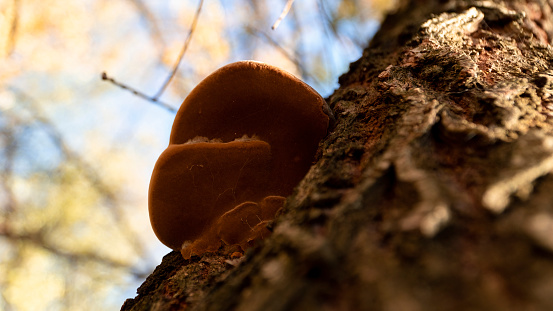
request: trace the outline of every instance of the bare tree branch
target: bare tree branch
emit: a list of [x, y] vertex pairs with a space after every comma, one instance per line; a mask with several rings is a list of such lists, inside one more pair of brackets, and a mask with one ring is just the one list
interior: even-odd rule
[[144, 1], [140, 0], [129, 0], [130, 3], [135, 6], [137, 10], [144, 18], [150, 26], [151, 34], [154, 42], [157, 42], [158, 45], [165, 46], [165, 43], [163, 38], [162, 33], [159, 28], [158, 24], [154, 15], [149, 8], [145, 5]]
[[160, 101], [156, 98], [155, 97], [151, 97], [134, 88], [122, 83], [115, 80], [115, 79], [108, 76], [107, 73], [103, 72], [101, 76], [102, 80], [110, 82], [115, 85], [121, 88], [129, 91], [135, 95], [146, 100], [151, 102], [167, 110], [172, 113], [176, 113], [177, 109], [170, 105]]
[[[329, 27], [334, 37], [339, 40], [343, 47], [345, 46], [343, 37], [340, 33], [336, 26], [337, 18], [333, 16], [329, 15], [328, 11], [326, 7], [325, 0], [317, 0], [318, 11], [322, 21], [324, 32], [328, 35], [328, 29]], [[362, 39], [355, 37], [348, 37], [353, 43], [359, 47], [361, 47], [365, 44]]]
[[192, 23], [187, 37], [185, 41], [182, 49], [170, 75], [169, 75], [164, 83], [156, 94], [156, 95], [152, 97], [156, 102], [163, 93], [169, 84], [176, 73], [185, 54], [187, 50], [198, 21], [200, 13], [202, 9], [203, 3], [204, 0], [200, 0], [195, 14]]
[[16, 140], [14, 138], [14, 132], [10, 129], [6, 129], [1, 132], [2, 136], [3, 144], [3, 164], [0, 170], [0, 175], [2, 179], [0, 183], [0, 190], [1, 188], [6, 201], [3, 207], [3, 212], [5, 212], [3, 219], [3, 222], [9, 222], [9, 216], [15, 209], [15, 200], [14, 196], [13, 191], [10, 186], [13, 168], [13, 164], [15, 156], [15, 152], [17, 144]]
[[133, 269], [131, 265], [110, 259], [99, 255], [91, 251], [81, 252], [66, 251], [52, 244], [45, 238], [45, 234], [41, 231], [36, 232], [16, 233], [3, 226], [0, 226], [0, 236], [8, 239], [12, 241], [22, 241], [30, 243], [47, 251], [55, 255], [71, 261], [77, 261], [82, 262], [87, 261], [91, 261], [105, 265], [114, 268], [121, 268], [129, 270], [132, 275], [140, 279], [148, 275], [149, 272], [141, 272]]
[[299, 56], [294, 54], [290, 53], [285, 49], [277, 42], [266, 33], [251, 26], [246, 26], [245, 28], [246, 32], [250, 34], [258, 37], [262, 39], [274, 47], [278, 50], [295, 65], [303, 79], [304, 78], [308, 78], [314, 81], [317, 81], [317, 79], [311, 75], [310, 75], [308, 70], [303, 66]]
[[272, 26], [271, 29], [274, 30], [278, 27], [282, 20], [285, 18], [289, 11], [294, 1], [295, 0], [288, 0], [280, 16], [279, 17]]
[[[135, 95], [153, 103], [173, 113], [176, 113], [177, 109], [172, 106], [158, 100], [166, 89], [174, 77], [187, 50], [196, 27], [203, 5], [204, 0], [200, 0], [197, 7], [189, 32], [176, 62], [175, 63], [171, 72], [156, 94], [153, 96], [149, 96], [138, 90], [123, 83], [117, 81], [113, 78], [108, 76], [106, 72], [103, 72], [101, 76], [102, 80], [111, 82], [113, 84], [121, 88], [129, 91]], [[146, 16], [151, 16], [151, 15], [141, 0], [131, 0], [138, 7], [141, 12], [147, 12]]]
[[14, 0], [13, 3], [13, 15], [10, 29], [8, 42], [7, 47], [7, 55], [11, 54], [15, 48], [16, 39], [17, 33], [17, 28], [19, 21], [19, 0]]

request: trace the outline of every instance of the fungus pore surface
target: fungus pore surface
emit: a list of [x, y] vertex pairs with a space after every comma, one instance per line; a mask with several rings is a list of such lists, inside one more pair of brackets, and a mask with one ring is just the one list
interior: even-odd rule
[[160, 156], [153, 170], [149, 191], [149, 213], [153, 230], [162, 243], [175, 250], [180, 250], [185, 258], [219, 249], [221, 243], [240, 246], [243, 250], [269, 234], [266, 224], [275, 217], [277, 210], [283, 206], [285, 199], [304, 176], [311, 165], [320, 140], [326, 135], [331, 116], [323, 98], [309, 86], [289, 73], [267, 64], [251, 61], [242, 61], [222, 67], [207, 77], [190, 92], [178, 111], [172, 128], [169, 146]]

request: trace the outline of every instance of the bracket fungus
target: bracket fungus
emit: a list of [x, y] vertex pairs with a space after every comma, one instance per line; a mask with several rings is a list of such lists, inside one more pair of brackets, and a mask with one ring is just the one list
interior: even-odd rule
[[228, 245], [238, 245], [243, 249], [269, 234], [266, 223], [274, 218], [276, 213], [311, 166], [320, 140], [326, 135], [329, 124], [333, 118], [324, 99], [308, 85], [285, 71], [263, 63], [251, 61], [241, 61], [224, 66], [207, 77], [194, 88], [186, 98], [177, 113], [171, 132], [169, 145], [156, 162], [151, 178], [149, 192], [149, 211], [152, 228], [160, 241], [170, 248], [181, 251], [185, 258], [218, 250], [222, 242]]

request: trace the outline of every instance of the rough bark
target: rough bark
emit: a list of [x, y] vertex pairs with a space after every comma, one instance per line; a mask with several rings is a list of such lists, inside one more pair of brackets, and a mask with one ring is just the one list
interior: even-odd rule
[[328, 100], [337, 120], [335, 128], [322, 143], [317, 161], [274, 223], [272, 236], [237, 260], [214, 253], [187, 261], [172, 252], [138, 290], [138, 296], [125, 302], [123, 310], [553, 310], [553, 175], [553, 73], [550, 69], [553, 51], [549, 45], [553, 38], [552, 1], [417, 1], [413, 0], [388, 17], [361, 57], [340, 80], [340, 87]]

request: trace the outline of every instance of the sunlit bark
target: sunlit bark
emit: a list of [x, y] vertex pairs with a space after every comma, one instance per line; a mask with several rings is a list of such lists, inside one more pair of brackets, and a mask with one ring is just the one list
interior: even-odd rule
[[409, 2], [387, 18], [363, 55], [340, 80], [340, 87], [328, 100], [337, 120], [336, 127], [321, 144], [319, 157], [311, 170], [288, 201], [286, 211], [275, 221], [273, 235], [261, 246], [238, 260], [214, 254], [186, 261], [171, 252], [138, 291], [138, 297], [125, 303], [122, 310], [184, 310], [325, 310], [548, 310], [553, 309], [553, 211], [551, 205], [553, 182], [552, 81], [550, 66], [553, 56], [549, 43], [553, 37], [550, 1], [424, 1]]

